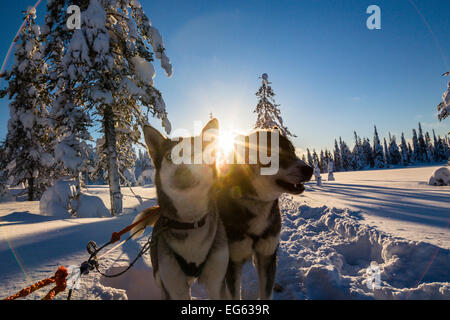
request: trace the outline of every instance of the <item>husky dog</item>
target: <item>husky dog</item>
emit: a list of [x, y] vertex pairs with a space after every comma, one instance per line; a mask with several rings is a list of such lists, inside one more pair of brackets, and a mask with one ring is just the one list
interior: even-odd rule
[[[229, 299], [229, 294], [226, 286], [225, 277], [229, 255], [225, 229], [219, 218], [218, 212], [210, 194], [216, 182], [216, 174], [215, 163], [209, 164], [179, 163], [171, 158], [173, 154], [179, 155], [177, 151], [172, 152], [177, 145], [183, 141], [194, 144], [194, 137], [184, 138], [180, 141], [174, 141], [165, 137], [157, 130], [150, 126], [144, 126], [144, 134], [149, 153], [155, 168], [155, 184], [158, 200], [160, 216], [153, 229], [153, 235], [151, 251], [151, 258], [155, 280], [162, 290], [163, 299], [191, 299], [190, 287], [196, 278], [200, 284], [204, 284], [209, 298], [214, 299]], [[211, 119], [203, 129], [201, 136], [202, 142], [201, 157], [205, 156], [207, 149], [216, 141], [204, 141], [209, 132], [218, 130], [218, 119]], [[145, 225], [135, 226], [135, 230], [146, 226]]]
[[[226, 278], [227, 284], [233, 299], [241, 299], [241, 276], [244, 263], [253, 258], [253, 262], [257, 270], [259, 286], [259, 299], [271, 299], [273, 290], [277, 259], [277, 252], [281, 227], [281, 216], [278, 201], [279, 196], [283, 193], [299, 194], [304, 191], [304, 182], [309, 181], [314, 170], [295, 155], [295, 149], [291, 142], [279, 133], [279, 148], [274, 148], [272, 156], [277, 156], [279, 160], [279, 169], [277, 173], [272, 175], [262, 175], [260, 170], [268, 165], [264, 165], [258, 160], [256, 164], [252, 164], [247, 161], [243, 164], [236, 164], [226, 165], [224, 170], [219, 169], [220, 189], [217, 195], [217, 203], [221, 218], [225, 226], [229, 243], [230, 257]], [[268, 135], [267, 141], [271, 141], [270, 135], [274, 134], [274, 130], [258, 130], [247, 136], [242, 136], [235, 139], [245, 142], [246, 157], [248, 161], [249, 149], [249, 141], [261, 141], [260, 134]]]

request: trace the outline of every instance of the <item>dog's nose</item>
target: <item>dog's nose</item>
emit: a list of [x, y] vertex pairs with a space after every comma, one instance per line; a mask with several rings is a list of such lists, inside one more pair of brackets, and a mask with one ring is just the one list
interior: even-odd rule
[[301, 174], [305, 177], [306, 181], [309, 181], [311, 179], [313, 172], [313, 168], [310, 166], [305, 164], [305, 165], [300, 166], [300, 170]]
[[193, 185], [195, 179], [191, 171], [187, 166], [181, 165], [175, 170], [174, 177], [174, 183], [175, 187], [182, 189], [187, 188]]

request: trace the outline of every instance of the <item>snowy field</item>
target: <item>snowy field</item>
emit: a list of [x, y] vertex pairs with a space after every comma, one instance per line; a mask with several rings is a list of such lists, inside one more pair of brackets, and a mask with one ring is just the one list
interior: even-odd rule
[[[450, 233], [448, 229], [450, 218], [450, 187], [428, 186], [427, 181], [437, 167], [419, 167], [413, 168], [335, 173], [336, 182], [328, 182], [324, 174], [322, 186], [316, 186], [314, 182], [307, 183], [305, 194], [298, 196], [282, 196], [283, 224], [276, 281], [283, 289], [274, 295], [274, 299], [450, 299]], [[88, 241], [93, 239], [100, 245], [109, 240], [111, 232], [119, 230], [129, 224], [140, 210], [155, 203], [155, 190], [151, 187], [133, 187], [133, 191], [142, 198], [143, 206], [128, 188], [123, 188], [125, 213], [117, 218], [98, 218], [60, 219], [39, 215], [39, 202], [0, 202], [0, 298], [5, 297], [39, 280], [53, 275], [59, 265], [78, 265], [88, 258], [85, 248]], [[81, 288], [73, 293], [72, 299], [159, 299], [159, 292], [153, 281], [150, 261], [148, 253], [130, 270], [118, 278], [106, 278], [92, 272], [82, 279]], [[142, 238], [127, 243], [102, 260], [101, 268], [108, 272], [119, 272], [140, 250], [151, 230], [147, 230]], [[255, 270], [247, 264], [243, 278], [243, 298], [252, 300], [258, 294]], [[88, 193], [101, 197], [105, 204], [109, 204], [108, 189], [104, 186], [89, 186]], [[192, 293], [195, 298], [205, 298], [203, 289], [195, 285]], [[48, 290], [43, 289], [27, 297], [31, 299], [41, 298]], [[56, 298], [64, 300], [68, 294], [62, 293]]]

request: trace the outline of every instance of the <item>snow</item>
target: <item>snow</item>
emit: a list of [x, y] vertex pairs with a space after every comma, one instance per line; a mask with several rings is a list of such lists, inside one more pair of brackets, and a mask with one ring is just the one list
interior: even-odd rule
[[139, 56], [134, 56], [131, 60], [134, 68], [136, 77], [143, 82], [149, 85], [153, 86], [153, 80], [155, 76], [155, 70], [153, 66], [150, 62]]
[[[428, 178], [438, 167], [434, 166], [399, 169], [349, 172], [334, 172], [336, 181], [329, 182], [322, 178], [322, 186], [317, 186], [314, 181], [307, 183], [305, 193], [298, 196], [281, 196], [280, 203], [283, 219], [276, 281], [284, 290], [274, 293], [274, 299], [450, 299], [450, 235], [448, 231], [450, 187], [428, 185]], [[131, 188], [141, 199], [136, 199], [128, 188], [123, 188], [124, 202], [124, 214], [116, 217], [74, 219], [39, 215], [39, 202], [0, 202], [0, 291], [5, 297], [32, 283], [52, 275], [59, 265], [76, 266], [87, 259], [86, 245], [89, 240], [94, 240], [100, 245], [108, 241], [113, 231], [118, 231], [130, 224], [139, 211], [156, 203], [154, 188], [149, 186]], [[72, 299], [97, 299], [101, 300], [132, 299], [159, 299], [160, 293], [154, 281], [149, 255], [145, 254], [128, 272], [118, 278], [105, 278], [94, 271], [83, 277], [79, 288], [73, 292]], [[142, 238], [129, 241], [100, 260], [100, 269], [107, 273], [117, 273], [128, 265], [148, 239], [151, 229], [147, 229]], [[248, 263], [243, 272], [243, 298], [252, 299], [257, 297], [257, 276], [254, 268]], [[109, 205], [109, 191], [106, 186], [89, 186], [87, 192]], [[202, 299], [206, 297], [202, 287], [194, 285], [192, 292], [193, 298]], [[37, 299], [46, 294], [46, 290], [40, 290], [26, 299]], [[66, 299], [66, 292], [58, 295], [56, 299]], [[21, 261], [22, 270], [16, 260]]]
[[450, 171], [447, 167], [443, 167], [438, 169], [437, 169], [430, 178], [429, 183], [430, 185], [441, 186], [450, 186]]
[[77, 168], [81, 165], [82, 161], [82, 160], [74, 148], [67, 143], [68, 142], [64, 140], [57, 144], [57, 145], [55, 149], [55, 157], [56, 161], [61, 161], [64, 165], [64, 167], [76, 172]]
[[150, 184], [154, 183], [153, 182], [154, 177], [154, 173], [153, 169], [147, 169], [143, 171], [142, 172], [139, 176], [137, 182], [138, 185], [142, 186]]
[[46, 216], [50, 216], [64, 218], [69, 218], [70, 216], [69, 212], [70, 204], [70, 200], [75, 196], [76, 190], [73, 182], [69, 180], [59, 180], [51, 187], [46, 190], [43, 194], [40, 201], [39, 206], [40, 210], [40, 214]]
[[87, 191], [76, 196], [76, 192], [75, 181], [68, 179], [62, 179], [57, 181], [54, 185], [46, 190], [43, 194], [39, 203], [39, 210], [41, 215], [46, 216], [58, 217], [63, 219], [72, 217], [71, 211], [75, 213], [77, 218], [105, 217], [109, 217], [111, 214], [104, 204], [102, 199], [94, 195], [88, 194]]

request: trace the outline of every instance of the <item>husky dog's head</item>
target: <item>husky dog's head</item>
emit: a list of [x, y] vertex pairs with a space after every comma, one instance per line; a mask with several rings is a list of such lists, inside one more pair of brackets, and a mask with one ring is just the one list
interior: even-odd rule
[[176, 139], [169, 139], [153, 127], [146, 125], [143, 129], [145, 139], [149, 153], [155, 168], [155, 185], [159, 204], [167, 216], [183, 222], [192, 222], [201, 218], [209, 209], [209, 193], [216, 179], [214, 152], [214, 146], [218, 129], [218, 119], [212, 119], [207, 123], [199, 137], [187, 137]]
[[[313, 172], [313, 168], [308, 165], [297, 157], [294, 146], [288, 138], [281, 134], [282, 133], [276, 128], [272, 130], [261, 130], [255, 131], [249, 135], [235, 138], [238, 140], [245, 141], [246, 150], [245, 157], [245, 164], [237, 165], [233, 165], [234, 168], [230, 171], [229, 177], [223, 178], [228, 184], [239, 185], [239, 193], [245, 193], [251, 197], [259, 199], [263, 201], [271, 201], [277, 199], [282, 193], [301, 194], [305, 189], [303, 184], [311, 179]], [[267, 148], [272, 163], [262, 163], [259, 154], [261, 141], [267, 144]], [[263, 170], [273, 165], [273, 159], [276, 159], [276, 170], [271, 174], [262, 174]], [[258, 153], [258, 159], [255, 164], [249, 160], [252, 150]], [[271, 146], [275, 141], [278, 145]], [[257, 142], [257, 145], [251, 143], [251, 141]], [[261, 136], [265, 135], [264, 140]], [[235, 159], [239, 158], [236, 155]]]

